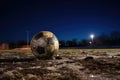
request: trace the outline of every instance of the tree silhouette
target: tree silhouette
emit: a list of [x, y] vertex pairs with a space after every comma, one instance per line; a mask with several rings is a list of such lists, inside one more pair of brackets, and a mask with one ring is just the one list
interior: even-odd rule
[[113, 46], [114, 45], [120, 45], [120, 32], [114, 31], [112, 32], [111, 32], [110, 36], [110, 40]]
[[17, 43], [17, 47], [22, 47], [23, 45], [27, 45], [27, 42], [24, 40], [19, 40]]
[[89, 40], [83, 39], [81, 42], [81, 46], [87, 46], [89, 42], [87, 41]]
[[66, 41], [65, 40], [61, 40], [60, 42], [59, 40], [60, 47], [65, 47], [66, 45]]
[[96, 40], [96, 45], [108, 45], [109, 43], [108, 44], [109, 40], [108, 42], [109, 38], [108, 35], [107, 35], [104, 33], [103, 33], [97, 37]]

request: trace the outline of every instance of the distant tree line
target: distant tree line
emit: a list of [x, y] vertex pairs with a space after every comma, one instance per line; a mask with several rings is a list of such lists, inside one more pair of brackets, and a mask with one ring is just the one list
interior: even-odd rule
[[24, 40], [20, 40], [16, 42], [10, 42], [9, 45], [10, 49], [16, 48], [20, 48], [24, 45], [27, 45], [27, 42]]
[[59, 43], [60, 43], [60, 47], [76, 47], [89, 46], [120, 46], [120, 32], [116, 31], [114, 31], [109, 34], [107, 34], [103, 33], [98, 36], [95, 36], [95, 37], [92, 43], [91, 40], [84, 39], [80, 41], [76, 40], [78, 39], [66, 40], [68, 41], [64, 40], [60, 40]]
[[[98, 36], [95, 36], [95, 37], [92, 43], [89, 43], [92, 41], [89, 39], [90, 40], [84, 39], [80, 41], [79, 40], [75, 38], [70, 40], [61, 40], [59, 41], [60, 45], [60, 47], [84, 47], [89, 46], [87, 47], [92, 46], [120, 46], [120, 32], [116, 31], [111, 32], [110, 34], [107, 34], [103, 33]], [[20, 40], [16, 42], [13, 42], [9, 43], [11, 49], [12, 48], [16, 48], [17, 47], [18, 48], [24, 46], [22, 45], [27, 45], [27, 42], [24, 40]]]

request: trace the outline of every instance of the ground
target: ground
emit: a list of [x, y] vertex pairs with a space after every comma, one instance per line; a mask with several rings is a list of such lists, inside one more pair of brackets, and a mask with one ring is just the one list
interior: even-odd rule
[[100, 49], [98, 50], [92, 49], [88, 50], [82, 49], [84, 50], [74, 49], [63, 49], [65, 50], [60, 50], [58, 53], [58, 57], [54, 58], [56, 59], [46, 60], [40, 60], [36, 59], [32, 53], [30, 52], [9, 51], [0, 51], [0, 80], [120, 80], [120, 54], [119, 49], [115, 51], [111, 50], [104, 50]]

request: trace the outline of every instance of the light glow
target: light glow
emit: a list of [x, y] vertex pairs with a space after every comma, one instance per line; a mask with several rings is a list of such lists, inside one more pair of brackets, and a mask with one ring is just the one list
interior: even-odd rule
[[92, 34], [89, 36], [93, 39], [94, 38], [94, 34]]

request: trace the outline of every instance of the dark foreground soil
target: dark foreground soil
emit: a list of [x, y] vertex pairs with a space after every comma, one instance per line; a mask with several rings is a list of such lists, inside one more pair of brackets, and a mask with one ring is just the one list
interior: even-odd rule
[[38, 60], [33, 57], [29, 56], [19, 57], [14, 57], [14, 55], [9, 55], [9, 57], [7, 57], [1, 56], [0, 61], [0, 80], [120, 80], [120, 57], [119, 53], [109, 55], [109, 53], [103, 54], [96, 55], [98, 54], [92, 54], [86, 55], [82, 53], [74, 54], [62, 54], [61, 52], [61, 55], [55, 59], [53, 60]]

